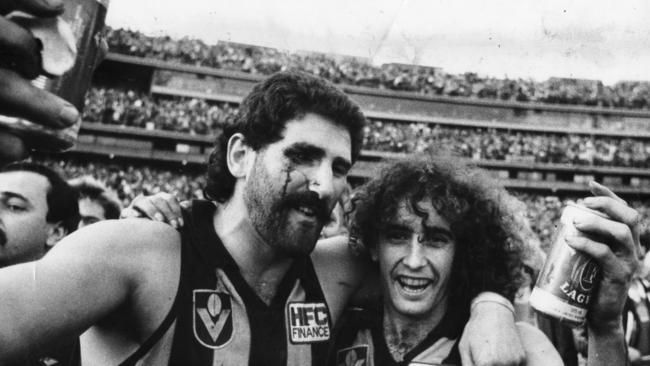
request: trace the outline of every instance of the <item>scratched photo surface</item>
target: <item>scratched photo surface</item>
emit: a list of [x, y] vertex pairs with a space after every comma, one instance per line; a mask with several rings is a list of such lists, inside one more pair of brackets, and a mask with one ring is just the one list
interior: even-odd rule
[[[326, 1], [212, 0], [161, 1], [145, 0], [110, 0], [106, 20], [107, 56], [95, 71], [82, 114], [83, 121], [75, 147], [64, 153], [33, 151], [32, 160], [57, 168], [68, 179], [89, 175], [106, 186], [125, 208], [136, 196], [167, 192], [181, 200], [204, 199], [205, 165], [217, 134], [237, 117], [240, 103], [256, 83], [278, 71], [298, 69], [332, 81], [359, 104], [367, 119], [360, 158], [348, 173], [349, 193], [377, 174], [382, 164], [418, 153], [451, 154], [454, 158], [483, 169], [511, 194], [506, 197], [521, 226], [520, 239], [526, 243], [524, 263], [530, 270], [514, 300], [517, 320], [539, 325], [529, 300], [535, 277], [554, 243], [563, 207], [590, 194], [588, 184], [592, 179], [610, 187], [647, 218], [650, 209], [650, 3], [646, 1], [574, 1], [330, 0]], [[227, 297], [209, 291], [193, 294], [197, 310], [193, 317], [194, 335], [205, 347], [218, 348], [232, 340], [237, 305]], [[321, 302], [288, 306], [290, 341], [299, 344], [329, 339], [332, 331], [326, 306]], [[336, 207], [320, 238], [347, 233], [345, 209]], [[358, 364], [366, 359], [369, 350], [352, 347], [337, 355], [339, 364]], [[584, 335], [570, 332], [578, 352], [584, 351]]]

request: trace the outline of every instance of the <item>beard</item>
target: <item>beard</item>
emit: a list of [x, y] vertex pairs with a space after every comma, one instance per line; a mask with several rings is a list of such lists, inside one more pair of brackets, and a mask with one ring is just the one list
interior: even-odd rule
[[[249, 178], [244, 189], [244, 202], [253, 226], [267, 244], [283, 255], [294, 257], [308, 255], [313, 251], [323, 226], [329, 218], [330, 212], [326, 202], [318, 198], [318, 194], [307, 189], [307, 183], [298, 186], [304, 190], [290, 193], [286, 192], [291, 179], [290, 172], [285, 172], [284, 177], [285, 181], [281, 184], [282, 188], [277, 188], [280, 179], [271, 176], [265, 167], [261, 156], [257, 156]], [[315, 221], [302, 222], [296, 217], [299, 206], [308, 208], [314, 213]]]

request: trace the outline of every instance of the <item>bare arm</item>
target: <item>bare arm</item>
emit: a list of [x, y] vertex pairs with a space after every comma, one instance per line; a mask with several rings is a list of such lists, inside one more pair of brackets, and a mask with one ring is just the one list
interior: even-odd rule
[[362, 257], [353, 253], [348, 244], [348, 236], [342, 235], [320, 240], [319, 240], [311, 256], [318, 277], [323, 290], [334, 321], [336, 321], [350, 299], [367, 279], [371, 276], [372, 271], [369, 262]]
[[627, 365], [627, 359], [626, 344], [624, 338], [624, 333], [622, 324], [619, 329], [610, 329], [606, 331], [588, 328], [589, 337], [587, 362], [588, 366], [607, 365]]
[[543, 332], [537, 328], [525, 322], [517, 322], [516, 324], [519, 336], [523, 344], [526, 355], [526, 365], [531, 366], [562, 366], [563, 362], [559, 354], [553, 345]]
[[[118, 221], [100, 223], [74, 233], [66, 238], [41, 260], [10, 267], [0, 270], [0, 341], [0, 364], [36, 349], [40, 350], [53, 342], [73, 338], [129, 300], [138, 288], [139, 281], [143, 281], [142, 272], [147, 269], [146, 261], [156, 261], [162, 252], [145, 248], [145, 241], [155, 232], [161, 229], [162, 225], [140, 220]], [[173, 234], [167, 238], [174, 239], [175, 231], [165, 228]], [[161, 248], [170, 247], [158, 244]]]
[[[363, 292], [361, 301], [370, 299], [378, 290], [369, 282], [377, 282], [378, 276], [374, 266], [366, 256], [354, 254], [345, 235], [320, 240], [311, 256], [334, 322], [354, 295], [358, 294], [359, 288]], [[501, 305], [486, 301], [472, 307], [472, 315], [464, 331], [460, 347], [464, 363], [475, 365], [519, 365], [525, 358], [525, 353], [515, 326], [514, 313]], [[154, 196], [138, 197], [125, 211], [123, 216], [130, 217], [146, 216], [162, 222], [167, 222], [176, 227], [180, 221], [180, 206], [176, 198], [171, 195], [160, 193]], [[501, 298], [503, 302], [507, 302], [506, 298]]]
[[[502, 305], [491, 302], [481, 302], [472, 308], [472, 316], [463, 334], [461, 354], [469, 365], [519, 365], [525, 358], [525, 352], [518, 335], [513, 313]], [[335, 320], [348, 303], [351, 297], [356, 295], [360, 288], [364, 291], [364, 295], [374, 296], [377, 289], [372, 287], [368, 282], [378, 282], [378, 276], [373, 264], [364, 256], [355, 255], [348, 244], [347, 236], [338, 236], [319, 241], [312, 255], [314, 265], [322, 286], [332, 314]]]

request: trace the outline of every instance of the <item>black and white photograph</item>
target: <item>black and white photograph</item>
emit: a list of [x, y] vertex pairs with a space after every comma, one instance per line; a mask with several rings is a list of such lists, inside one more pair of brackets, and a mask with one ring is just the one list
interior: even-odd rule
[[187, 0], [182, 2], [141, 0], [0, 0], [0, 366], [650, 366], [650, 244], [650, 3], [645, 1], [421, 0]]

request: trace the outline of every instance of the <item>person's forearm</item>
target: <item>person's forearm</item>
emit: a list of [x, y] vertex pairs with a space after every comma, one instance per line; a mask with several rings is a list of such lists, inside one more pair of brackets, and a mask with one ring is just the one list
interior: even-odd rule
[[472, 312], [476, 306], [481, 303], [491, 303], [496, 304], [510, 311], [514, 317], [515, 312], [514, 311], [514, 307], [510, 301], [498, 293], [485, 291], [479, 294], [472, 300], [470, 308]]
[[605, 330], [601, 329], [597, 329], [590, 327], [588, 329], [588, 353], [587, 366], [628, 365], [627, 352], [622, 324], [618, 324], [617, 326], [611, 327]]
[[470, 318], [465, 327], [459, 345], [459, 350], [463, 364], [518, 365], [525, 361], [526, 355], [517, 331], [515, 324], [514, 310], [511, 303], [503, 297], [495, 293], [484, 292], [480, 294], [472, 301]]

